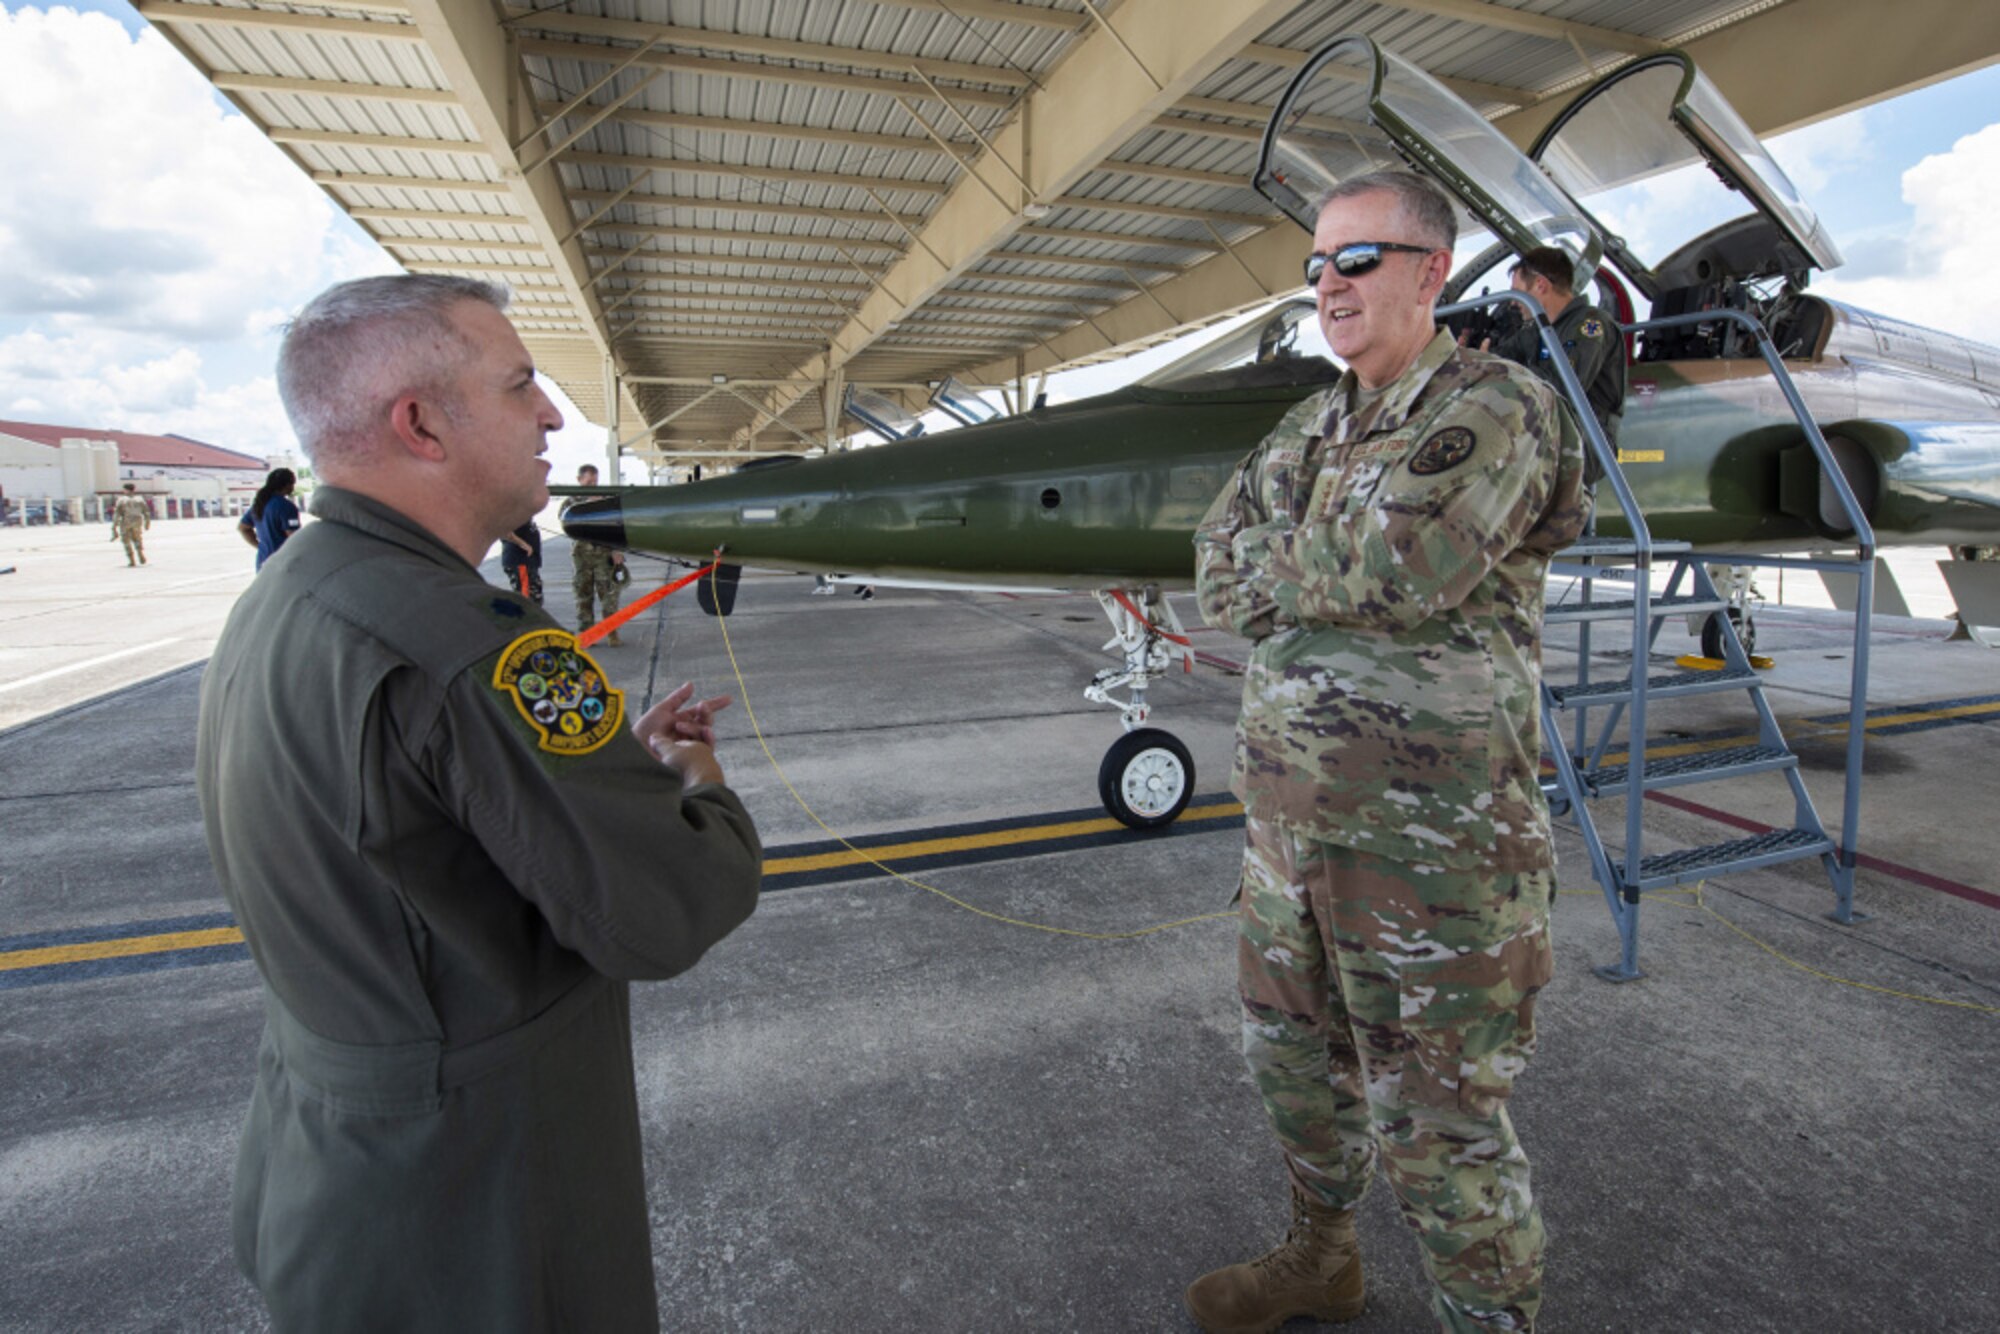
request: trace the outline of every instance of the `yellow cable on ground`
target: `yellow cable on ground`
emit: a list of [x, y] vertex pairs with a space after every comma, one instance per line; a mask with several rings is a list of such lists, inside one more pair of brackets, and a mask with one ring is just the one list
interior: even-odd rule
[[[934, 895], [967, 912], [1001, 924], [1058, 935], [1094, 940], [1134, 939], [1198, 923], [1236, 917], [1235, 911], [1204, 914], [1122, 932], [1093, 932], [1028, 921], [999, 914], [975, 906], [947, 892], [895, 870], [843, 838], [817, 815], [790, 781], [768, 745], [757, 719], [727, 629], [725, 616], [715, 616], [747, 716], [761, 750], [789, 794], [815, 824], [856, 857], [901, 882]], [[1907, 993], [1833, 975], [1791, 958], [1714, 910], [1704, 900], [1705, 879], [1689, 890], [1649, 895], [1648, 899], [1700, 910], [1787, 965], [1825, 981], [1921, 1003], [2000, 1014], [2000, 1007]], [[1563, 890], [1561, 895], [1596, 894], [1597, 890]]]
[[[1965, 1009], [1988, 1014], [2000, 1014], [2000, 1007], [1905, 992], [1838, 976], [1821, 970], [1789, 956], [1718, 912], [1705, 901], [1705, 879], [1690, 888], [1645, 894], [1644, 899], [1647, 903], [1660, 902], [1703, 912], [1746, 940], [1785, 964], [1827, 982], [1925, 1004]], [[1559, 894], [1566, 896], [1601, 896], [1601, 891], [1595, 888], [1588, 890], [1559, 890]]]
[[1063, 936], [1102, 941], [1133, 939], [1199, 923], [1236, 917], [1235, 911], [1216, 912], [1161, 923], [1134, 930], [1118, 932], [1096, 932], [1056, 926], [1010, 917], [980, 908], [936, 887], [899, 872], [843, 838], [817, 815], [790, 781], [768, 745], [748, 697], [747, 686], [731, 644], [724, 615], [715, 616], [739, 690], [745, 713], [768, 762], [792, 797], [813, 822], [850, 853], [897, 880], [938, 897], [969, 913], [1005, 925]]
[[1704, 879], [1694, 886], [1693, 905], [1737, 934], [1784, 963], [1817, 978], [1845, 986], [1926, 1004], [1965, 1009], [1988, 1014], [2000, 1014], [2000, 1007], [1904, 992], [1833, 975], [1792, 958], [1722, 915], [1706, 903], [1703, 892], [1706, 883]]

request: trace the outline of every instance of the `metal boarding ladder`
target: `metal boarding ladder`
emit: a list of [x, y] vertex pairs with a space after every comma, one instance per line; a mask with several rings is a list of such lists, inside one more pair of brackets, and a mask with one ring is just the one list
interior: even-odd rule
[[[1512, 298], [1527, 308], [1580, 426], [1631, 531], [1630, 538], [1587, 537], [1556, 556], [1550, 570], [1579, 578], [1582, 601], [1548, 609], [1544, 622], [1578, 626], [1578, 680], [1566, 685], [1541, 684], [1541, 722], [1555, 777], [1543, 785], [1555, 809], [1574, 817], [1620, 937], [1621, 958], [1593, 970], [1609, 982], [1636, 981], [1640, 907], [1643, 892], [1812, 856], [1820, 857], [1835, 893], [1834, 921], [1858, 921], [1853, 907], [1874, 552], [1873, 531], [1761, 323], [1742, 311], [1712, 310], [1624, 325], [1619, 334], [1707, 322], [1734, 321], [1753, 337], [1847, 516], [1857, 550], [1855, 560], [1782, 558], [1726, 553], [1693, 554], [1689, 543], [1655, 540], [1558, 340], [1539, 305], [1519, 294], [1505, 293], [1445, 308], [1440, 315]], [[1825, 829], [1798, 772], [1798, 759], [1787, 743], [1707, 568], [1711, 564], [1774, 565], [1853, 572], [1859, 580], [1841, 833], [1837, 842]], [[1794, 825], [1706, 846], [1646, 854], [1643, 821], [1645, 794], [1671, 787], [1764, 773], [1783, 773], [1794, 801]], [[1756, 742], [1647, 760], [1649, 702], [1731, 690], [1748, 693], [1758, 720]], [[1654, 674], [1644, 664], [1667, 618], [1705, 612], [1719, 616], [1725, 657], [1722, 669]], [[1631, 666], [1623, 678], [1590, 680], [1591, 626], [1622, 619], [1631, 623]], [[1607, 849], [1591, 809], [1593, 799], [1623, 796], [1624, 845], [1616, 857]], [[1672, 571], [1657, 597], [1653, 592], [1655, 557], [1672, 557]], [[1598, 600], [1595, 585], [1606, 580], [1625, 585], [1630, 596]], [[1614, 763], [1610, 749], [1621, 722], [1627, 724], [1624, 759]], [[1562, 744], [1561, 715], [1575, 716], [1574, 745]], [[1606, 710], [1592, 739], [1592, 709]]]

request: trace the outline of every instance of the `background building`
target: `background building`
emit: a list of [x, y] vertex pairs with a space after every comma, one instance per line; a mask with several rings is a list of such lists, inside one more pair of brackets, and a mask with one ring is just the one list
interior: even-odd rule
[[103, 518], [105, 503], [128, 482], [135, 483], [158, 519], [238, 514], [248, 505], [271, 467], [290, 466], [305, 479], [306, 471], [288, 451], [258, 458], [176, 434], [154, 435], [95, 428], [0, 420], [0, 522], [90, 522]]

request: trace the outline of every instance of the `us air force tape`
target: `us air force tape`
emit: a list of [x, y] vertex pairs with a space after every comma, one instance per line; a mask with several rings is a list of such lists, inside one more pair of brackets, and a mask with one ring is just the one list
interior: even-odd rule
[[492, 685], [509, 698], [537, 734], [539, 749], [559, 755], [580, 756], [598, 749], [616, 733], [622, 721], [623, 692], [610, 687], [601, 669], [566, 631], [541, 629], [520, 636], [503, 651], [494, 673]]
[[1422, 476], [1436, 475], [1457, 466], [1472, 456], [1476, 441], [1474, 433], [1468, 428], [1454, 426], [1442, 429], [1424, 441], [1409, 460], [1409, 472]]

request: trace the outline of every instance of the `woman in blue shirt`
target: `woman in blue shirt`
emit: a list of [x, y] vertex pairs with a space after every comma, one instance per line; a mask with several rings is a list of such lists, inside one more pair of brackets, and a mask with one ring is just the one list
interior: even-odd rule
[[296, 475], [289, 468], [272, 469], [256, 495], [249, 510], [239, 523], [239, 533], [257, 549], [256, 568], [260, 570], [262, 566], [300, 526], [299, 510], [290, 498], [296, 486]]

